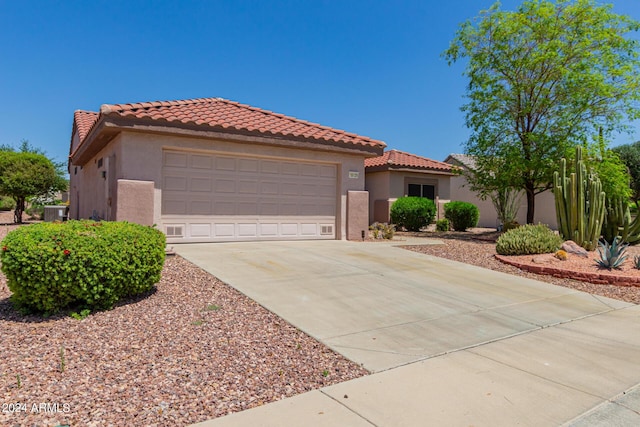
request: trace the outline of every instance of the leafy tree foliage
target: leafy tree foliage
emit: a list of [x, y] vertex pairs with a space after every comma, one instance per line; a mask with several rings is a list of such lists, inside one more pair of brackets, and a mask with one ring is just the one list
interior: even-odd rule
[[603, 191], [605, 192], [608, 199], [616, 198], [628, 201], [632, 194], [630, 186], [630, 176], [626, 166], [617, 153], [609, 149], [605, 149], [599, 156], [595, 156], [589, 159], [588, 163], [601, 182]]
[[640, 199], [640, 141], [630, 144], [621, 145], [611, 149], [620, 157], [620, 159], [625, 165], [629, 172], [630, 177], [631, 198], [637, 205]]
[[41, 150], [31, 146], [28, 142], [23, 141], [18, 151], [7, 145], [0, 146], [0, 195], [12, 197], [16, 203], [14, 214], [14, 222], [21, 223], [26, 201], [28, 197], [45, 196], [60, 191], [66, 190], [67, 184], [61, 164], [52, 162]]
[[468, 57], [465, 73], [469, 80], [466, 104], [461, 108], [466, 114], [466, 123], [472, 132], [464, 151], [476, 158], [476, 170], [470, 176], [472, 190], [485, 193], [511, 187], [524, 189], [527, 202], [527, 223], [533, 223], [535, 207], [535, 195], [552, 187], [552, 173], [562, 157], [569, 156], [576, 145], [588, 145], [589, 135], [601, 127], [605, 135], [627, 129], [626, 123], [639, 115], [637, 108], [640, 100], [640, 59], [637, 40], [626, 38], [627, 33], [640, 29], [640, 24], [629, 17], [612, 13], [612, 5], [600, 5], [593, 0], [527, 0], [515, 11], [502, 11], [498, 2], [474, 20], [462, 24], [444, 55], [450, 64]]

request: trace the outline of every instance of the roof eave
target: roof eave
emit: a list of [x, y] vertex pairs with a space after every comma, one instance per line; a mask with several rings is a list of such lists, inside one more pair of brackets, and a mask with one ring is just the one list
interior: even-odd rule
[[102, 115], [101, 115], [93, 126], [88, 135], [80, 143], [73, 153], [70, 154], [70, 164], [83, 166], [85, 164], [106, 146], [121, 130], [116, 124], [104, 119]]
[[441, 175], [452, 176], [457, 175], [456, 172], [437, 169], [418, 167], [404, 166], [389, 164], [380, 165], [365, 167], [365, 173], [370, 172], [390, 171], [397, 172], [425, 173]]
[[308, 138], [300, 138], [275, 135], [268, 135], [258, 132], [231, 130], [206, 125], [186, 124], [178, 124], [173, 122], [123, 117], [116, 113], [106, 114], [102, 111], [97, 121], [89, 133], [70, 157], [71, 161], [75, 164], [82, 165], [88, 161], [103, 148], [104, 148], [113, 137], [124, 130], [136, 132], [147, 132], [188, 137], [197, 137], [209, 139], [219, 139], [237, 142], [248, 142], [252, 143], [326, 151], [334, 151], [362, 155], [366, 157], [376, 157], [381, 155], [386, 145], [381, 142], [377, 145], [369, 145]]

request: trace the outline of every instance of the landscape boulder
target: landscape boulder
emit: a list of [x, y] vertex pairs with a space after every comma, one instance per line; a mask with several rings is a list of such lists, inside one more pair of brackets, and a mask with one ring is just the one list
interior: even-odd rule
[[586, 257], [588, 256], [588, 252], [583, 248], [571, 240], [567, 240], [569, 241], [566, 241], [562, 244], [561, 249], [568, 253], [573, 254], [580, 255], [578, 256]]

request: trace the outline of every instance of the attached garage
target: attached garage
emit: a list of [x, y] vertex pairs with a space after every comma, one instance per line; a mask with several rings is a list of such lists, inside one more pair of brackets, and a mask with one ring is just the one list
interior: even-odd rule
[[167, 230], [167, 237], [184, 238], [190, 241], [301, 239], [335, 239], [337, 187], [337, 164], [308, 163], [243, 156], [232, 156], [210, 153], [195, 153], [171, 150], [163, 150], [162, 218]]
[[170, 243], [262, 240], [338, 239], [361, 235], [368, 225], [357, 218], [368, 218], [368, 200], [364, 191], [364, 160], [381, 154], [385, 146], [383, 142], [218, 98], [206, 98], [193, 100], [128, 104], [103, 105], [98, 113], [77, 111], [74, 116], [69, 167], [71, 179], [71, 214], [77, 218], [96, 218], [154, 224], [164, 230]]

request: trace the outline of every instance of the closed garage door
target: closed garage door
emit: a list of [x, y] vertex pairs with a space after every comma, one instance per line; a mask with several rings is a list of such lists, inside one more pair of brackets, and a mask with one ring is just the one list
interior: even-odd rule
[[308, 239], [335, 239], [336, 191], [337, 166], [333, 164], [306, 163], [293, 161], [163, 150], [162, 221], [169, 242], [190, 241], [279, 240]]

